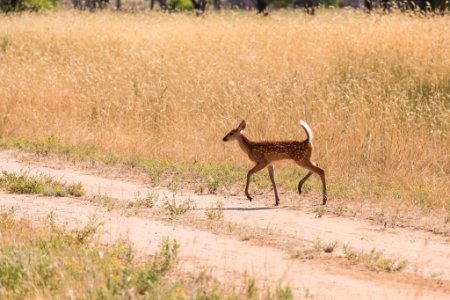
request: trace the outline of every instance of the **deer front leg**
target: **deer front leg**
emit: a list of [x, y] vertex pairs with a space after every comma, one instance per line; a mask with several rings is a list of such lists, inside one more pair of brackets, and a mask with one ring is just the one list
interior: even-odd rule
[[267, 162], [263, 161], [262, 162], [258, 162], [251, 170], [250, 169], [247, 175], [247, 180], [245, 189], [245, 193], [247, 197], [250, 201], [252, 201], [252, 197], [249, 195], [248, 190], [251, 177], [253, 174], [261, 170], [265, 167], [267, 166]]
[[276, 199], [275, 206], [277, 206], [279, 205], [279, 197], [277, 191], [277, 189], [274, 177], [274, 169], [273, 165], [270, 165], [268, 166], [269, 176], [272, 183], [275, 195], [275, 201]]

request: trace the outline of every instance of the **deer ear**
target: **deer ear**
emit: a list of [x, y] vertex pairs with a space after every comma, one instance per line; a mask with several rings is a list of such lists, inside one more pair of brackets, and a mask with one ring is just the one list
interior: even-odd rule
[[246, 123], [244, 119], [240, 124], [238, 128], [239, 131], [241, 131], [245, 129], [246, 125]]

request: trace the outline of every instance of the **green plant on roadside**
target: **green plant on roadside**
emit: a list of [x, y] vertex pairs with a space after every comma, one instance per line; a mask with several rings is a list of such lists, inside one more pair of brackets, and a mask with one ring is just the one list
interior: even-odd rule
[[316, 208], [315, 208], [313, 212], [315, 213], [315, 217], [318, 218], [322, 218], [322, 217], [325, 213], [326, 211], [324, 207], [318, 207]]
[[7, 35], [2, 35], [4, 36], [0, 36], [0, 49], [2, 52], [6, 52], [6, 51], [12, 44], [12, 38]]
[[162, 241], [159, 254], [156, 261], [158, 265], [159, 270], [162, 272], [168, 271], [169, 269], [177, 263], [177, 259], [178, 251], [180, 246], [177, 242], [176, 239], [171, 240], [170, 238], [166, 237], [162, 239]]
[[117, 202], [117, 199], [106, 195], [97, 194], [99, 195], [95, 195], [90, 199], [89, 199], [92, 203], [97, 204], [107, 209], [107, 211], [111, 211], [114, 209]]
[[257, 289], [256, 279], [253, 277], [249, 277], [247, 280], [246, 294], [248, 299], [257, 299], [258, 297], [258, 287]]
[[311, 293], [309, 288], [305, 288], [304, 291], [304, 299], [309, 299], [313, 297], [313, 295]]
[[51, 178], [42, 175], [38, 177], [30, 176], [24, 173], [19, 175], [5, 171], [2, 171], [0, 178], [0, 188], [12, 193], [25, 194], [40, 194], [47, 196], [64, 197], [70, 195], [70, 196], [79, 197], [83, 196], [85, 192], [82, 183], [71, 184], [67, 184], [56, 181]]
[[85, 193], [84, 187], [83, 187], [82, 183], [75, 183], [77, 184], [72, 184], [66, 185], [66, 190], [67, 194], [68, 194], [75, 197], [80, 197], [84, 195]]
[[178, 216], [184, 214], [188, 211], [194, 209], [195, 209], [195, 204], [190, 200], [185, 200], [181, 202], [181, 203], [177, 201], [175, 197], [173, 197], [170, 201], [166, 196], [163, 206], [167, 213], [172, 216]]
[[218, 220], [216, 221], [222, 220], [224, 219], [223, 204], [221, 201], [218, 201], [216, 205], [216, 207], [207, 208], [205, 211], [205, 213], [209, 220]]
[[344, 255], [351, 264], [363, 264], [368, 268], [375, 271], [394, 272], [403, 270], [407, 265], [407, 261], [383, 257], [381, 251], [377, 251], [373, 248], [370, 252], [358, 251], [344, 244], [343, 249]]
[[60, 0], [26, 0], [18, 1], [14, 8], [12, 1], [6, 1], [2, 0], [3, 3], [0, 2], [0, 9], [6, 12], [21, 11], [35, 11], [55, 10], [59, 8], [60, 4]]
[[308, 260], [314, 259], [318, 253], [315, 249], [308, 249], [304, 250], [296, 250], [289, 256], [293, 259]]
[[338, 242], [336, 241], [329, 243], [324, 243], [318, 238], [317, 237], [311, 248], [308, 249], [296, 250], [291, 253], [291, 258], [294, 259], [308, 260], [313, 259], [320, 255], [322, 252], [325, 253], [332, 253], [338, 244]]
[[347, 208], [345, 204], [339, 203], [341, 204], [336, 205], [334, 209], [334, 214], [338, 216], [343, 216]]
[[398, 217], [395, 215], [391, 215], [387, 213], [386, 213], [384, 208], [382, 208], [380, 212], [376, 214], [376, 216], [375, 220], [381, 225], [385, 228], [391, 227], [392, 228], [396, 226], [398, 221]]
[[289, 285], [285, 285], [287, 286], [277, 286], [276, 289], [275, 294], [276, 292], [276, 299], [279, 300], [288, 300], [293, 299], [293, 294], [292, 290]]
[[151, 192], [147, 192], [145, 196], [141, 198], [140, 194], [135, 195], [135, 200], [130, 202], [127, 204], [127, 208], [133, 208], [137, 209], [144, 208], [153, 208], [154, 205], [158, 198], [157, 194]]
[[323, 252], [328, 253], [332, 253], [338, 244], [338, 242], [336, 241], [333, 242], [325, 244], [322, 245], [322, 248]]
[[215, 177], [209, 177], [208, 180], [208, 190], [210, 194], [215, 194], [219, 188], [220, 182], [218, 178], [214, 176]]

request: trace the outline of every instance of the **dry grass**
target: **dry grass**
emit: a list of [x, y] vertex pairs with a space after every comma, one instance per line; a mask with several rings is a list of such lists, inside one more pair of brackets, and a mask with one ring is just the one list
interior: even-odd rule
[[302, 139], [304, 134], [298, 123], [299, 118], [307, 120], [315, 132], [315, 158], [326, 171], [333, 195], [356, 195], [394, 201], [407, 206], [416, 205], [449, 209], [449, 158], [450, 40], [450, 19], [446, 17], [423, 18], [399, 15], [379, 16], [330, 10], [311, 18], [299, 12], [277, 12], [264, 19], [250, 14], [229, 12], [222, 16], [212, 15], [202, 19], [182, 14], [96, 14], [63, 12], [49, 15], [25, 14], [18, 16], [0, 16], [0, 136], [39, 138], [55, 135], [67, 143], [78, 145], [90, 145], [125, 156], [157, 157], [185, 161], [246, 163], [246, 159], [236, 145], [223, 145], [221, 137], [242, 119], [247, 119], [247, 135], [253, 139]]

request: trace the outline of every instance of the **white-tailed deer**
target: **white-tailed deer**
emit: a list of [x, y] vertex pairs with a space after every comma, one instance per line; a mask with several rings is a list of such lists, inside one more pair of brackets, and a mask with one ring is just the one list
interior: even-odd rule
[[224, 142], [231, 140], [237, 140], [241, 148], [256, 165], [248, 172], [245, 193], [250, 202], [252, 199], [248, 192], [250, 179], [253, 174], [268, 166], [269, 176], [272, 183], [275, 195], [275, 205], [279, 205], [279, 198], [274, 177], [274, 171], [273, 162], [286, 159], [294, 160], [297, 164], [309, 170], [309, 172], [299, 181], [298, 188], [299, 195], [301, 194], [302, 186], [310, 176], [314, 173], [318, 174], [321, 178], [323, 190], [323, 206], [327, 201], [327, 195], [325, 175], [324, 170], [318, 167], [317, 164], [311, 161], [311, 156], [313, 148], [312, 142], [313, 134], [311, 129], [306, 122], [300, 121], [301, 126], [303, 127], [307, 135], [307, 139], [303, 141], [272, 141], [254, 142], [245, 137], [242, 133], [246, 126], [245, 121], [242, 121], [238, 127], [230, 131], [223, 139]]

